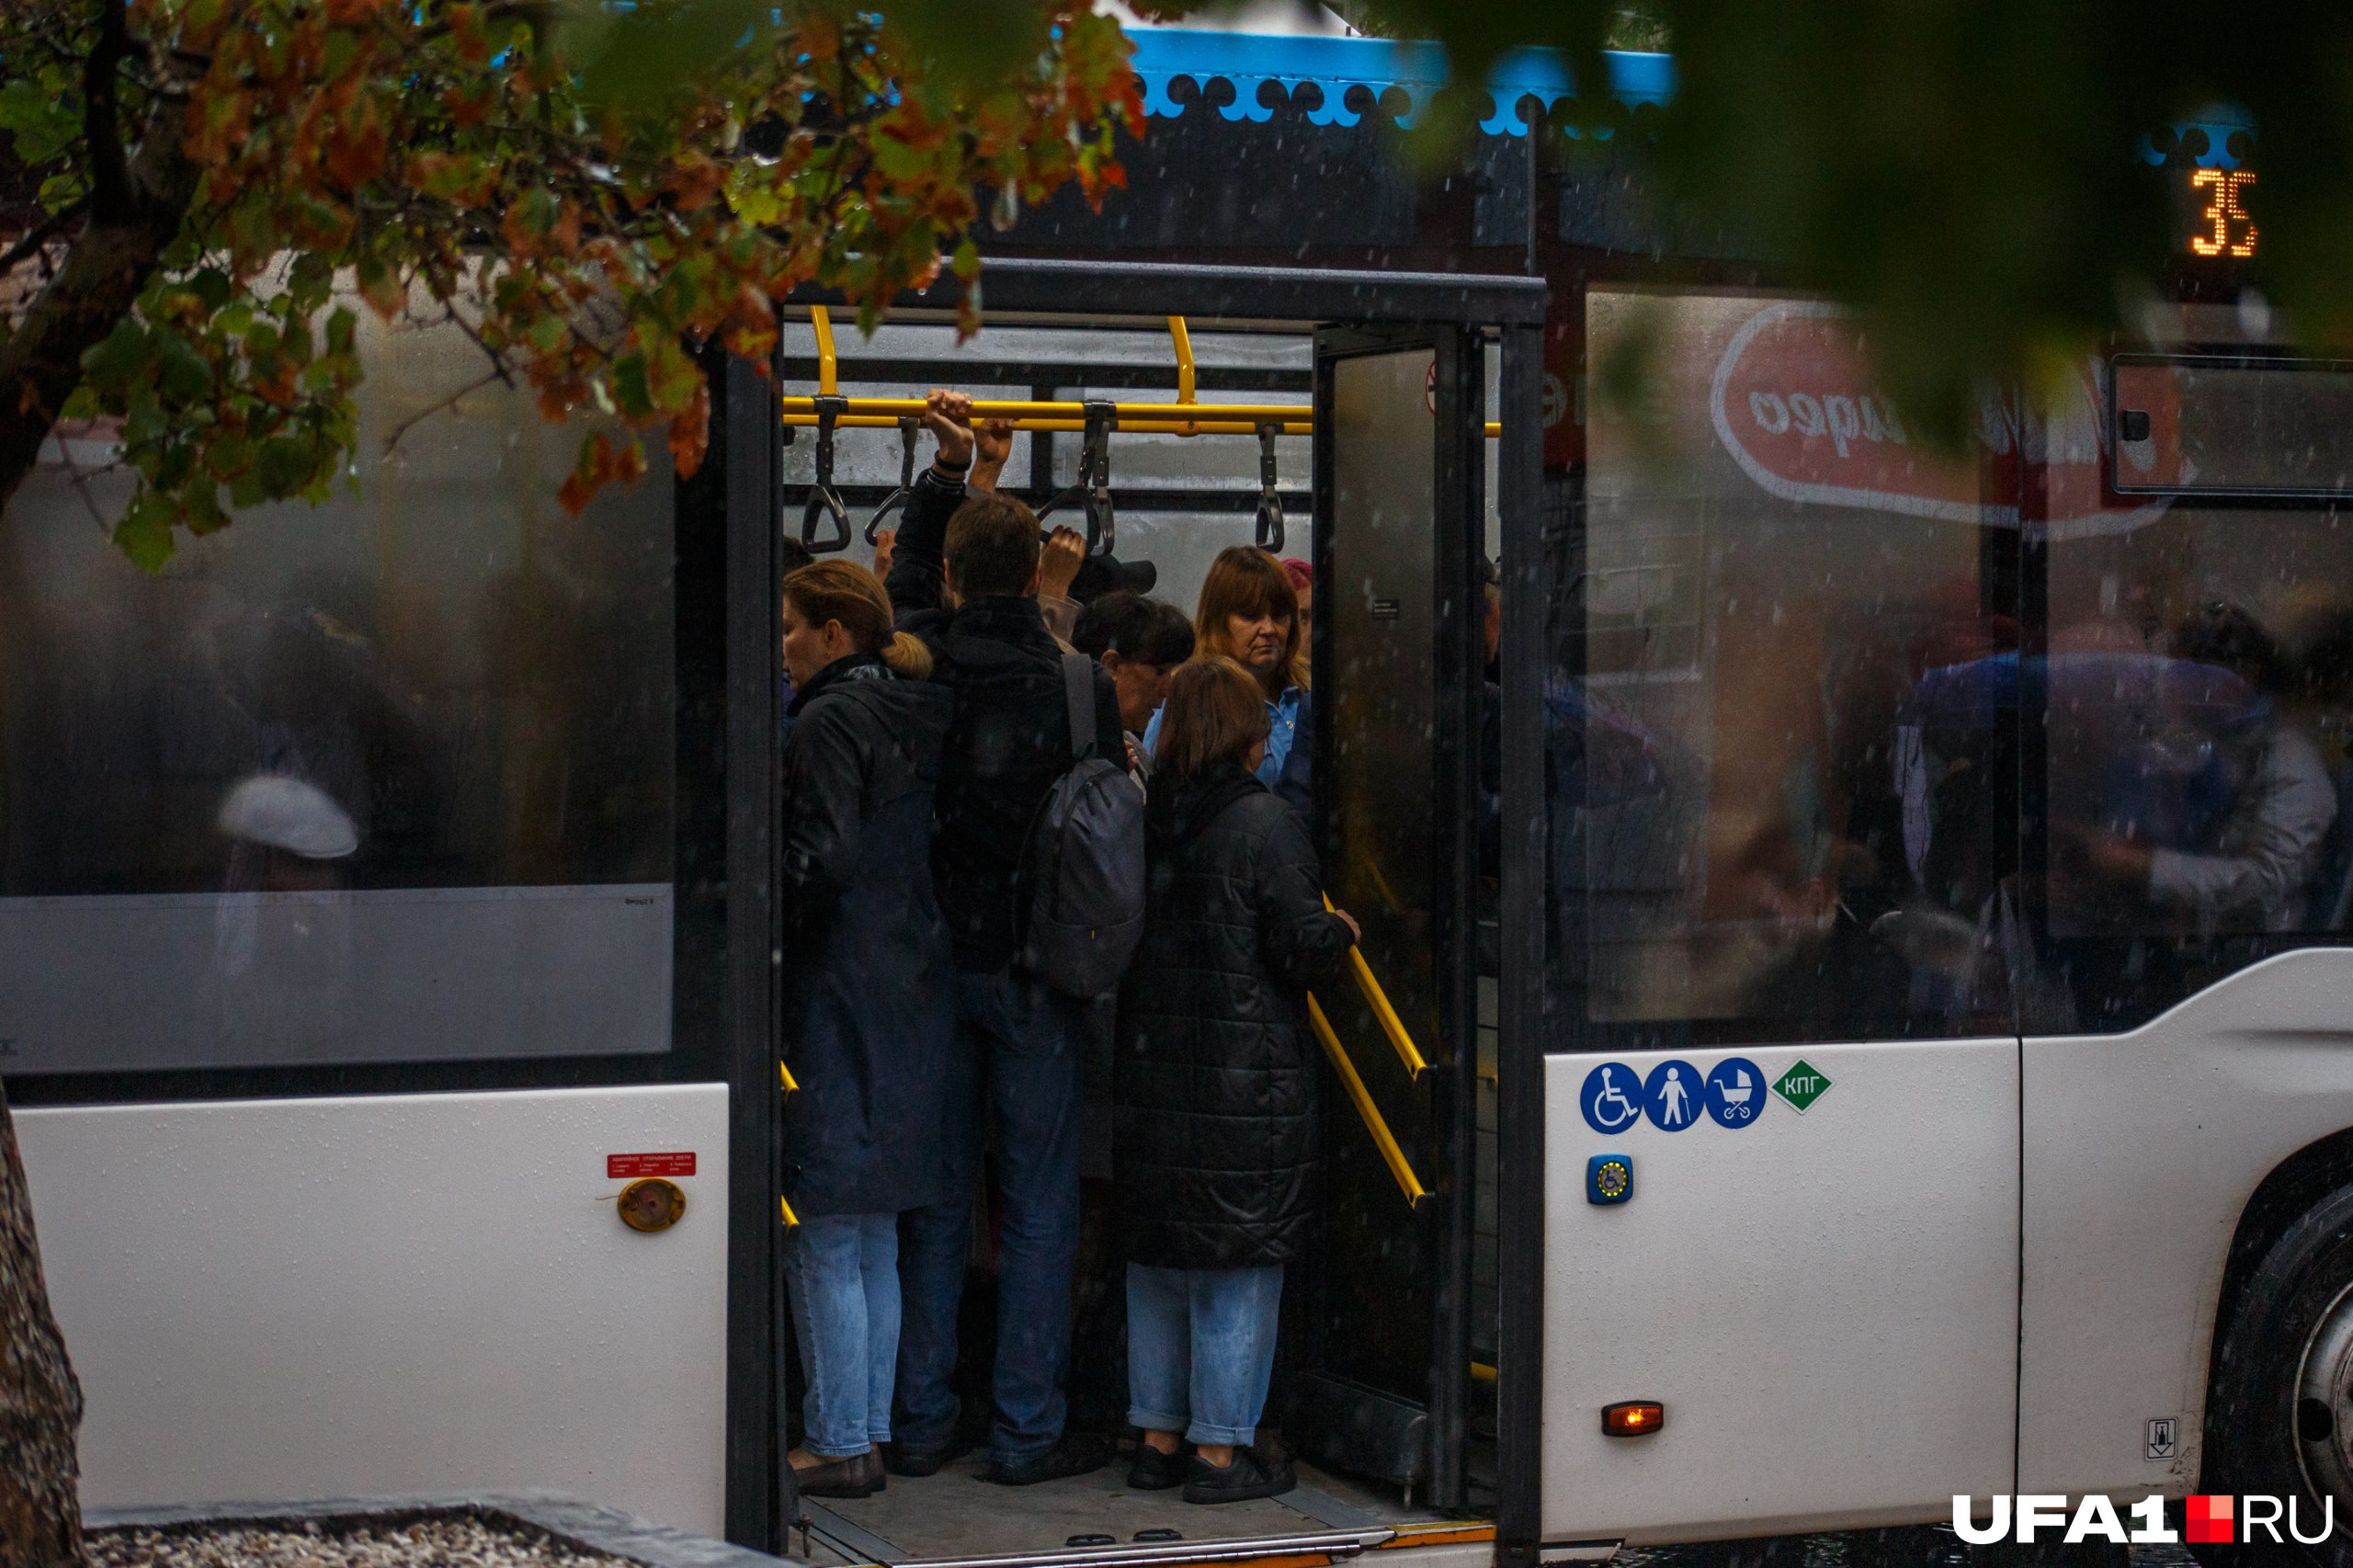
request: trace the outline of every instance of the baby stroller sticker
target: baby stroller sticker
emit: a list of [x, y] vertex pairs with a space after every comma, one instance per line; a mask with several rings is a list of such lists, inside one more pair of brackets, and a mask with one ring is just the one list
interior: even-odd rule
[[1748, 1059], [1735, 1057], [1719, 1062], [1709, 1071], [1706, 1081], [1706, 1102], [1709, 1114], [1722, 1127], [1738, 1130], [1752, 1125], [1763, 1108], [1766, 1099], [1764, 1078], [1760, 1069]]

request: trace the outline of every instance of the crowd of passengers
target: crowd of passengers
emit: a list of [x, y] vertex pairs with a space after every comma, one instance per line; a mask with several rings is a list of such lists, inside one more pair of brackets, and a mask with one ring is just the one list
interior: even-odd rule
[[[1283, 1278], [1313, 1214], [1319, 1073], [1304, 989], [1342, 962], [1358, 927], [1327, 904], [1304, 816], [1311, 750], [1304, 565], [1242, 546], [1216, 557], [1193, 617], [1135, 590], [995, 484], [1012, 446], [1003, 424], [973, 425], [967, 397], [934, 392], [923, 418], [937, 450], [874, 570], [842, 559], [798, 566], [782, 578], [782, 658], [790, 685], [779, 825], [788, 926], [786, 1196], [798, 1218], [785, 1268], [806, 1384], [803, 1442], [790, 1456], [803, 1494], [863, 1497], [897, 1477], [931, 1477], [965, 1449], [953, 1378], [981, 1163], [994, 1150], [997, 1217], [996, 1325], [986, 1480], [1018, 1486], [1085, 1473], [1113, 1461], [1110, 1440], [1068, 1429], [1074, 1281], [1082, 1275], [1082, 1165], [1104, 1140], [1086, 1086], [1088, 1033], [1110, 1019], [1110, 1225], [1124, 1260], [1131, 1484], [1210, 1504], [1275, 1495], [1295, 1484], [1290, 1460], [1256, 1440], [1272, 1375]], [[1113, 1002], [1069, 994], [1023, 968], [1024, 869], [1043, 803], [1075, 761], [1069, 653], [1089, 654], [1097, 748], [1142, 795], [1143, 930]]]

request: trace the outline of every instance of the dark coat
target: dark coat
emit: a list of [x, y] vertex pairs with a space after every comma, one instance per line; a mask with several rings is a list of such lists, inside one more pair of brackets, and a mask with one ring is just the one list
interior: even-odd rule
[[[1007, 969], [1019, 943], [1015, 882], [1031, 823], [1049, 790], [1074, 761], [1059, 644], [1048, 630], [1034, 598], [982, 597], [951, 610], [945, 604], [944, 544], [948, 522], [965, 497], [964, 487], [926, 470], [905, 508], [887, 585], [900, 628], [924, 640], [935, 657], [934, 679], [955, 692], [955, 715], [945, 745], [932, 856], [940, 903], [949, 926], [958, 970], [991, 973]], [[1104, 755], [1118, 758], [1122, 732], [1116, 688], [1108, 672], [1094, 670], [1098, 742]]]
[[781, 859], [785, 912], [786, 1060], [800, 1086], [785, 1105], [786, 1191], [800, 1215], [894, 1212], [935, 1201], [945, 1193], [948, 1173], [939, 1157], [943, 1088], [953, 1028], [953, 979], [948, 938], [935, 894], [928, 854], [934, 792], [953, 698], [938, 685], [897, 679], [871, 656], [857, 655], [832, 664], [797, 695], [782, 758]]
[[1305, 1013], [1304, 988], [1336, 967], [1349, 944], [1346, 926], [1322, 905], [1317, 861], [1296, 813], [1237, 765], [1197, 779], [1154, 778], [1147, 810], [1149, 880], [1144, 937], [1122, 990], [1114, 1067], [1115, 1153], [1120, 1225], [1131, 1261], [1165, 1267], [1225, 1268], [1274, 1265], [1297, 1255], [1311, 1218], [1318, 1144], [1318, 1054]]

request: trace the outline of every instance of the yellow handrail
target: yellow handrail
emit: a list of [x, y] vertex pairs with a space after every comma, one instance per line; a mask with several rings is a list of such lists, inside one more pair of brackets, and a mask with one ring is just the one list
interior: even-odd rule
[[1345, 1089], [1411, 1207], [1416, 1207], [1428, 1194], [1415, 1176], [1337, 1039], [1329, 1021], [1312, 993], [1307, 996], [1310, 1020], [1317, 1038], [1342, 1080]]
[[819, 367], [819, 394], [830, 396], [837, 394], [837, 357], [828, 308], [821, 305], [811, 306], [811, 318], [816, 339]]
[[[1114, 421], [1114, 428], [1122, 432], [1186, 435], [1256, 435], [1257, 423], [1214, 418], [1195, 420], [1121, 418]], [[1082, 418], [1024, 417], [1008, 418], [1007, 423], [1014, 431], [1082, 431], [1086, 427]], [[900, 415], [850, 414], [835, 419], [835, 428], [897, 428]], [[781, 416], [782, 425], [807, 428], [820, 423], [816, 414], [789, 411]], [[1303, 420], [1283, 423], [1282, 433], [1291, 435], [1312, 434], [1312, 426]], [[1222, 405], [1194, 405], [1206, 411]], [[1159, 404], [1152, 406], [1166, 409], [1174, 405]], [[850, 400], [855, 407], [863, 400]]]
[[789, 1096], [798, 1090], [798, 1085], [786, 1063], [780, 1060], [779, 1064], [780, 1078], [780, 1086], [783, 1096]]
[[781, 1223], [786, 1230], [790, 1231], [798, 1228], [800, 1222], [788, 1199], [779, 1196]]
[[[1358, 947], [1352, 943], [1347, 950], [1357, 984], [1410, 1076], [1416, 1082], [1428, 1065], [1389, 1001]], [[1327, 892], [1323, 898], [1327, 911], [1334, 908]]]
[[[1178, 385], [1176, 402], [1180, 404], [1191, 404], [1197, 402], [1197, 369], [1185, 318], [1179, 314], [1166, 317], [1177, 366]], [[1176, 433], [1188, 436], [1198, 434], [1198, 428], [1189, 426]]]
[[[1176, 434], [1256, 434], [1259, 424], [1279, 424], [1286, 434], [1313, 434], [1313, 409], [1305, 404], [1199, 403], [1182, 397], [1176, 402], [1115, 403], [1114, 428], [1132, 432]], [[1006, 419], [1017, 430], [1083, 430], [1086, 403], [1070, 401], [976, 400], [970, 405], [972, 419]], [[835, 422], [838, 428], [895, 427], [902, 417], [922, 415], [926, 405], [920, 398], [852, 397]], [[819, 324], [820, 395], [835, 396], [836, 365], [830, 325]], [[818, 423], [814, 398], [788, 396], [779, 399], [783, 424], [807, 426]], [[1483, 431], [1489, 438], [1500, 436], [1500, 422], [1488, 421]]]
[[1474, 1361], [1471, 1363], [1470, 1373], [1472, 1381], [1484, 1383], [1495, 1383], [1498, 1378], [1497, 1369], [1490, 1364]]

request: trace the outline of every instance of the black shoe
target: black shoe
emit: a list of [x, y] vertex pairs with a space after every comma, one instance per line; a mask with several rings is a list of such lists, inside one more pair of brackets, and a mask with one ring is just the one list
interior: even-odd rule
[[867, 1497], [886, 1489], [887, 1483], [883, 1460], [872, 1447], [861, 1454], [795, 1470], [794, 1476], [801, 1495], [822, 1498], [851, 1499]]
[[955, 1460], [971, 1451], [972, 1442], [954, 1437], [948, 1443], [938, 1447], [918, 1449], [897, 1443], [884, 1444], [881, 1450], [883, 1467], [889, 1474], [909, 1478], [929, 1477]]
[[1195, 1453], [1183, 1491], [1184, 1501], [1194, 1504], [1219, 1504], [1277, 1496], [1293, 1489], [1298, 1484], [1293, 1468], [1287, 1458], [1268, 1460], [1252, 1448], [1236, 1448], [1233, 1461], [1223, 1468], [1212, 1466]]
[[1139, 1443], [1127, 1479], [1130, 1488], [1141, 1491], [1159, 1491], [1172, 1489], [1184, 1484], [1188, 1477], [1189, 1454], [1182, 1443], [1176, 1451], [1165, 1453], [1147, 1443]]
[[999, 1485], [1023, 1486], [1085, 1474], [1102, 1468], [1111, 1458], [1110, 1443], [1101, 1437], [1067, 1433], [1051, 1450], [1029, 1459], [1011, 1462], [993, 1459], [982, 1478]]

